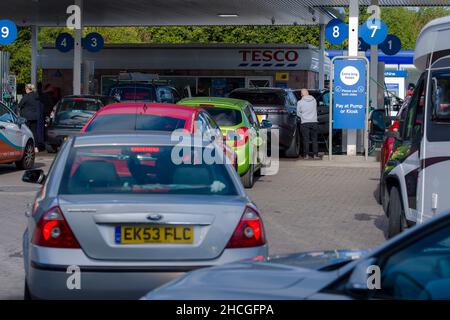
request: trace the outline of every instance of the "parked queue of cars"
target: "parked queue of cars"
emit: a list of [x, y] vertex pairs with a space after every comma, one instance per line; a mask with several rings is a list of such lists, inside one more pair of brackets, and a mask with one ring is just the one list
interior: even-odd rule
[[[245, 259], [262, 259], [267, 257], [268, 248], [263, 223], [256, 205], [246, 195], [243, 186], [250, 188], [264, 163], [257, 149], [267, 143], [260, 131], [272, 127], [268, 120], [260, 122], [250, 103], [243, 100], [223, 98], [197, 98], [185, 99], [176, 104], [147, 102], [128, 94], [122, 102], [105, 105], [109, 98], [100, 96], [72, 96], [64, 98], [55, 108], [47, 131], [52, 137], [50, 151], [60, 150], [48, 174], [39, 169], [26, 171], [22, 180], [43, 185], [35, 201], [24, 236], [25, 298], [139, 298], [148, 291], [190, 270]], [[174, 164], [173, 155], [177, 144], [170, 136], [176, 129], [182, 129], [194, 136], [199, 130], [203, 135], [182, 159], [181, 163]], [[83, 273], [83, 291], [68, 290], [63, 270], [72, 265], [78, 265]], [[207, 152], [229, 160], [216, 164], [194, 163], [188, 162]]]

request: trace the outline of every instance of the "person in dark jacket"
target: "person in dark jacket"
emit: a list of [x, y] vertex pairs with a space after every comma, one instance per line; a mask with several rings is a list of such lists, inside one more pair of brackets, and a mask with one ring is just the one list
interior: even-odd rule
[[44, 141], [43, 132], [44, 126], [43, 107], [38, 94], [35, 91], [35, 87], [31, 84], [27, 84], [25, 87], [25, 94], [19, 103], [18, 108], [19, 115], [27, 120], [27, 125], [33, 133], [37, 146], [42, 145]]

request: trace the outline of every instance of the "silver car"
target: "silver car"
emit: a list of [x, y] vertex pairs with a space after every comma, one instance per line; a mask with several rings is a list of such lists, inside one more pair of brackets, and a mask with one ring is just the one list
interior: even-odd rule
[[[147, 292], [191, 270], [240, 260], [266, 257], [268, 250], [263, 225], [258, 210], [246, 194], [236, 173], [231, 164], [218, 163], [208, 164], [204, 161], [197, 161], [202, 154], [224, 155], [218, 146], [201, 142], [178, 153], [178, 143], [171, 141], [171, 136], [160, 133], [134, 134], [89, 135], [70, 138], [63, 146], [46, 177], [41, 170], [28, 170], [23, 177], [23, 181], [44, 184], [38, 194], [23, 237], [23, 246], [25, 270], [25, 298], [56, 299], [137, 299]], [[181, 154], [181, 164], [175, 159]]]
[[148, 293], [141, 299], [156, 300], [279, 300], [298, 300], [302, 299], [319, 300], [372, 299], [405, 300], [450, 300], [450, 213], [438, 215], [424, 224], [418, 225], [391, 239], [377, 248], [370, 251], [350, 250], [342, 250], [302, 253], [267, 259], [263, 261], [252, 261], [238, 262], [192, 272]]

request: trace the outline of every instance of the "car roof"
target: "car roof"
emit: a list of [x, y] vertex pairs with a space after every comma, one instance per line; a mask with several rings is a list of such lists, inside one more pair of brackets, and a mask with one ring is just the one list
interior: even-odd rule
[[112, 97], [105, 95], [91, 95], [85, 94], [87, 95], [68, 95], [63, 97], [62, 99], [73, 99], [77, 98], [96, 99], [103, 99], [108, 98], [113, 99]]
[[[104, 133], [92, 133], [79, 135], [73, 137], [74, 141], [73, 146], [76, 147], [99, 146], [119, 146], [140, 145], [174, 146], [180, 143], [179, 139], [172, 140], [172, 132], [152, 131], [144, 131], [140, 132], [136, 131], [123, 131], [125, 132]], [[201, 139], [189, 139], [193, 146], [210, 146], [212, 142]]]
[[179, 105], [196, 106], [200, 106], [204, 104], [209, 106], [210, 105], [214, 107], [220, 107], [237, 109], [241, 109], [246, 106], [249, 102], [245, 100], [229, 98], [215, 97], [197, 97], [193, 98], [186, 98], [178, 102]]
[[162, 115], [188, 119], [194, 116], [201, 109], [191, 108], [191, 107], [173, 104], [157, 103], [133, 102], [124, 102], [118, 103], [110, 104], [100, 109], [97, 113], [97, 115], [114, 114], [136, 114], [137, 112], [141, 112], [145, 107], [149, 108], [145, 111], [151, 114], [158, 114]]
[[291, 89], [287, 88], [269, 87], [260, 87], [256, 88], [241, 88], [235, 89], [231, 92], [233, 93], [234, 92], [280, 92], [291, 91]]

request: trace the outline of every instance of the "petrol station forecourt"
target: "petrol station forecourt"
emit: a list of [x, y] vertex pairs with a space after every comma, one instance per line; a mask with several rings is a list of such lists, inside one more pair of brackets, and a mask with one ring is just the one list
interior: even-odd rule
[[[382, 19], [365, 21], [359, 14], [367, 5], [398, 6], [398, 0], [362, 1], [293, 1], [288, 4], [259, 0], [259, 6], [218, 0], [199, 2], [195, 10], [182, 0], [174, 0], [166, 7], [143, 1], [133, 1], [141, 10], [117, 10], [120, 1], [75, 0], [75, 11], [66, 10], [71, 3], [50, 0], [46, 3], [20, 0], [12, 8], [0, 3], [0, 9], [19, 27], [31, 27], [31, 85], [54, 88], [61, 96], [46, 124], [46, 139], [54, 134], [55, 147], [44, 149], [28, 129], [30, 122], [13, 112], [14, 104], [1, 106], [12, 120], [0, 130], [16, 125], [22, 132], [21, 140], [0, 139], [19, 151], [0, 152], [0, 220], [6, 222], [0, 233], [1, 282], [0, 299], [214, 299], [227, 299], [227, 289], [234, 299], [245, 299], [250, 291], [259, 299], [335, 299], [362, 298], [415, 299], [450, 299], [445, 290], [446, 253], [429, 258], [422, 251], [404, 250], [406, 259], [430, 259], [424, 270], [422, 290], [391, 293], [388, 281], [385, 288], [373, 292], [362, 286], [367, 267], [380, 264], [383, 277], [410, 239], [429, 238], [431, 251], [448, 240], [442, 230], [450, 228], [446, 215], [448, 182], [443, 178], [448, 162], [447, 99], [448, 41], [432, 45], [434, 32], [444, 40], [448, 17], [435, 20], [422, 29], [414, 50], [403, 50]], [[100, 32], [85, 33], [85, 27], [164, 26], [264, 25], [301, 25], [319, 28], [319, 47], [308, 44], [190, 44], [106, 43]], [[207, 130], [206, 141], [193, 141], [201, 151], [211, 149], [231, 157], [228, 165], [171, 163], [170, 152], [176, 143], [169, 136], [177, 128], [197, 134], [196, 120]], [[269, 145], [273, 136], [287, 134], [293, 139], [274, 154], [280, 170], [267, 176], [260, 167], [250, 167], [251, 183], [237, 169], [238, 148], [262, 141]], [[305, 87], [317, 100], [319, 158], [305, 151], [300, 139], [304, 133], [297, 107]], [[80, 26], [56, 36], [55, 41], [38, 47], [39, 28], [64, 25], [71, 14], [80, 15]], [[9, 53], [2, 52], [3, 96], [13, 79], [9, 74]], [[409, 145], [400, 115], [404, 109], [415, 140]], [[67, 277], [80, 271], [84, 290], [80, 290], [77, 279], [70, 286]], [[403, 6], [428, 6], [431, 1], [403, 0]], [[183, 98], [194, 101], [203, 96], [198, 106], [182, 106]], [[405, 100], [410, 82], [417, 83], [418, 90]], [[229, 127], [238, 133], [228, 142], [229, 133], [219, 127]], [[427, 77], [435, 78], [435, 87], [426, 91]], [[326, 50], [325, 40], [344, 49]], [[53, 130], [67, 120], [71, 130]], [[415, 270], [399, 263], [415, 280]], [[384, 278], [402, 287], [391, 273]], [[66, 118], [57, 113], [71, 104]], [[440, 270], [435, 279], [431, 275], [433, 264]], [[445, 6], [444, 1], [436, 0], [430, 5]], [[285, 275], [288, 267], [297, 280]], [[263, 269], [270, 266], [273, 271], [269, 276]], [[253, 292], [256, 282], [264, 289]], [[294, 289], [290, 292], [282, 288], [283, 284]], [[335, 284], [346, 283], [345, 290]], [[249, 274], [246, 265], [256, 270]], [[384, 154], [389, 141], [389, 155]], [[176, 14], [168, 9], [178, 7]]]

